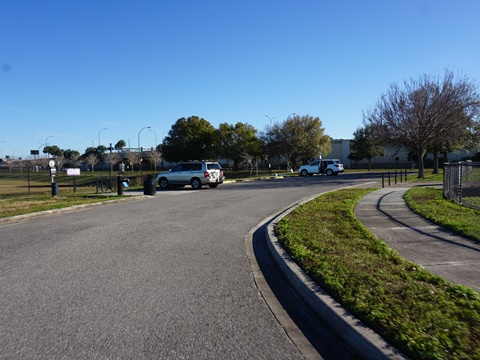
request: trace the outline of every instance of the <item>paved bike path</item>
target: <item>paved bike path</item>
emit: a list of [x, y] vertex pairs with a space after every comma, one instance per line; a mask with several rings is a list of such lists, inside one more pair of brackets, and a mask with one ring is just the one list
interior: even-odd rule
[[454, 234], [447, 230], [424, 219], [409, 209], [405, 203], [403, 196], [408, 189], [419, 184], [409, 183], [404, 183], [381, 189], [370, 193], [363, 197], [354, 210], [356, 217], [379, 238], [383, 239], [390, 247], [398, 251], [401, 256], [424, 267], [429, 271], [445, 278], [455, 283], [465, 285], [480, 293], [480, 245], [470, 240]]

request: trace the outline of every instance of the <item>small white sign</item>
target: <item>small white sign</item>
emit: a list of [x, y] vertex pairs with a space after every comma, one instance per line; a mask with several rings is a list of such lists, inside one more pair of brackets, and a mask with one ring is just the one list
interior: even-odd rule
[[67, 171], [67, 176], [80, 176], [80, 168], [68, 168], [66, 169]]
[[55, 166], [55, 164], [54, 160], [50, 160], [49, 163], [49, 165], [51, 168]]

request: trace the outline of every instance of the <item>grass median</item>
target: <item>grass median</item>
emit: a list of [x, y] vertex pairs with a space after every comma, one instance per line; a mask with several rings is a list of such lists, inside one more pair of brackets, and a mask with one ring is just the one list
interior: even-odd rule
[[355, 205], [365, 194], [376, 189], [345, 189], [325, 194], [312, 201], [301, 206], [280, 221], [276, 229], [278, 237], [292, 257], [319, 285], [360, 319], [412, 359], [480, 359], [480, 299], [477, 293], [467, 287], [453, 284], [404, 259], [377, 238], [357, 220], [353, 212]]

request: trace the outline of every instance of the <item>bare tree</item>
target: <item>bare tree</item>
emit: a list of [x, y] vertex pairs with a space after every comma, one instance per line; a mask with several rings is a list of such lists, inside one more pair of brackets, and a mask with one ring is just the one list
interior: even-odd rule
[[104, 157], [105, 161], [110, 165], [110, 171], [113, 171], [113, 166], [119, 162], [120, 160], [120, 156], [118, 153], [112, 152], [107, 154]]
[[77, 152], [70, 154], [69, 158], [71, 165], [76, 166], [78, 166], [79, 165], [81, 156], [79, 156], [81, 155]]
[[87, 155], [85, 159], [86, 163], [90, 165], [92, 170], [92, 175], [94, 172], [94, 167], [99, 161], [99, 160], [96, 154], [92, 153], [91, 153]]
[[64, 156], [60, 155], [60, 156], [55, 157], [55, 161], [58, 168], [61, 169], [64, 164], [65, 164], [66, 160], [66, 158]]
[[466, 78], [455, 80], [452, 72], [446, 71], [443, 78], [426, 75], [421, 76], [418, 80], [405, 81], [403, 88], [393, 83], [387, 92], [383, 94], [373, 109], [364, 115], [364, 122], [371, 125], [376, 133], [389, 145], [406, 147], [416, 153], [419, 161], [418, 178], [424, 178], [424, 165], [423, 160], [426, 152], [437, 144], [458, 139], [459, 134], [463, 134], [472, 124], [479, 111], [480, 99], [477, 91], [477, 86]]
[[130, 164], [132, 173], [133, 173], [133, 169], [135, 164], [140, 164], [141, 160], [141, 153], [129, 151], [125, 153], [125, 157], [128, 161]]
[[251, 179], [254, 167], [256, 167], [257, 171], [257, 177], [258, 175], [258, 166], [261, 161], [262, 160], [258, 157], [254, 157], [256, 156], [243, 152], [240, 153], [240, 154], [243, 159], [248, 165], [250, 168], [250, 177]]
[[150, 161], [154, 166], [154, 170], [156, 173], [157, 169], [157, 164], [160, 160], [162, 158], [162, 154], [161, 152], [156, 150], [152, 150], [152, 151], [148, 153], [148, 158]]

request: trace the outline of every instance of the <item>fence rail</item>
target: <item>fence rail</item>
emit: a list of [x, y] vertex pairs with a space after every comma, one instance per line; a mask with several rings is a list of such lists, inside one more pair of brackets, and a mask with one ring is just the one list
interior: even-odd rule
[[450, 199], [455, 203], [475, 209], [480, 210], [480, 162], [459, 162], [457, 163], [448, 163], [444, 164], [444, 197]]

